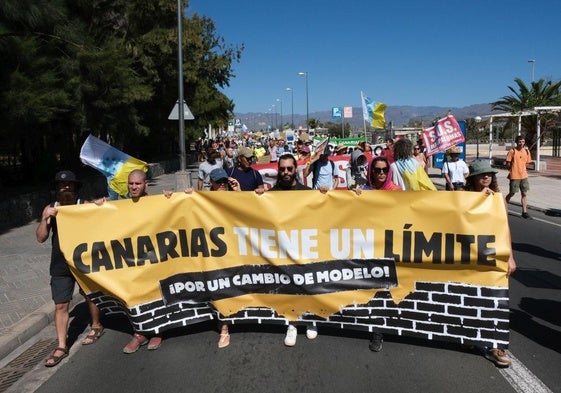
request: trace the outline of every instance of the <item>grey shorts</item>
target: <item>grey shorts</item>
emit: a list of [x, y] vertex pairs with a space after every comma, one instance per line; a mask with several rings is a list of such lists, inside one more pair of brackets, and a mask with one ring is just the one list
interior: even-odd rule
[[514, 194], [518, 192], [519, 189], [522, 193], [524, 193], [528, 192], [530, 188], [529, 183], [527, 177], [526, 179], [516, 179], [510, 180], [509, 187], [509, 192], [510, 194]]
[[51, 288], [52, 298], [55, 304], [68, 303], [72, 300], [72, 296], [74, 291], [75, 280], [73, 276], [52, 276], [50, 284]]

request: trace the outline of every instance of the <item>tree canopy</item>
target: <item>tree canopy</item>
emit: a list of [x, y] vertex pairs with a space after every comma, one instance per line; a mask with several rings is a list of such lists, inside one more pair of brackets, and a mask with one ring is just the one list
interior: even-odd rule
[[[177, 3], [161, 0], [138, 0], [134, 2], [118, 0], [3, 0], [0, 5], [0, 95], [0, 158], [21, 169], [20, 176], [28, 180], [41, 179], [62, 167], [71, 168], [77, 166], [81, 144], [90, 132], [129, 154], [144, 160], [175, 158], [179, 150], [177, 121], [169, 121], [167, 117], [178, 98]], [[188, 19], [183, 12], [183, 67], [185, 99], [196, 119], [185, 123], [186, 143], [201, 137], [208, 123], [216, 125], [226, 124], [233, 113], [234, 103], [218, 89], [228, 86], [234, 74], [232, 65], [240, 60], [244, 45], [230, 45], [217, 35], [213, 21], [195, 14]], [[185, 0], [182, 10], [189, 4]]]
[[[526, 110], [531, 110], [535, 107], [542, 106], [557, 106], [561, 105], [561, 81], [555, 82], [543, 80], [534, 81], [528, 86], [519, 78], [514, 78], [519, 89], [509, 86], [507, 87], [514, 95], [504, 96], [492, 104], [493, 109], [514, 113], [522, 112]], [[537, 120], [535, 115], [531, 116], [526, 116], [522, 118], [522, 126], [527, 133], [525, 137], [529, 146], [535, 146], [537, 142], [536, 137], [537, 131], [536, 126]], [[559, 124], [559, 115], [543, 115], [541, 119], [545, 133], [541, 135], [546, 135], [547, 130], [551, 128], [554, 124]]]

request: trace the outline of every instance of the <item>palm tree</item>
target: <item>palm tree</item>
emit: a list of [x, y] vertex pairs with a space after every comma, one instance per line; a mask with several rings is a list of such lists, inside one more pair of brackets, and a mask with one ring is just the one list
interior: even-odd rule
[[[491, 103], [494, 110], [501, 110], [506, 112], [517, 113], [526, 110], [530, 110], [537, 106], [553, 106], [561, 104], [561, 81], [554, 82], [541, 79], [537, 81], [533, 81], [529, 87], [519, 78], [514, 78], [518, 86], [518, 91], [509, 85], [508, 88], [514, 95], [504, 96], [498, 101]], [[536, 115], [524, 116], [522, 119], [522, 126], [526, 131], [525, 140], [532, 151], [538, 142], [535, 140], [537, 131], [536, 127], [537, 119]], [[554, 122], [558, 122], [559, 116], [551, 114], [541, 115], [541, 122], [543, 130], [541, 134], [543, 138]], [[513, 121], [514, 117], [508, 120]]]

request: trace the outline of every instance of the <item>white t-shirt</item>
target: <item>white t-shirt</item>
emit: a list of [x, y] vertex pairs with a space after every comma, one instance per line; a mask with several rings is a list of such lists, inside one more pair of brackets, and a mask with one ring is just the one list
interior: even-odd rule
[[448, 173], [450, 177], [452, 183], [465, 183], [465, 174], [469, 174], [469, 169], [466, 163], [462, 160], [458, 158], [458, 161], [448, 161], [443, 164], [442, 173], [444, 174]]

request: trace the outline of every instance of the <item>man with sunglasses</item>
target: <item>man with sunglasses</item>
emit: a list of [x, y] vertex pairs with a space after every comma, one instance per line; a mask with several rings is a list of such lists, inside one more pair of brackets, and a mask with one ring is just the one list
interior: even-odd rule
[[[304, 185], [297, 180], [297, 160], [292, 154], [288, 153], [279, 157], [278, 164], [278, 168], [277, 183], [269, 190], [271, 191], [305, 190], [311, 190], [311, 188]], [[296, 344], [297, 332], [297, 328], [293, 324], [289, 324], [284, 342], [285, 346], [293, 346]], [[316, 326], [307, 326], [306, 336], [310, 339], [315, 339], [318, 334]]]
[[281, 155], [278, 161], [278, 168], [277, 181], [275, 185], [269, 190], [272, 191], [301, 190], [311, 190], [311, 188], [299, 182], [297, 178], [297, 162], [295, 157], [289, 153]]

